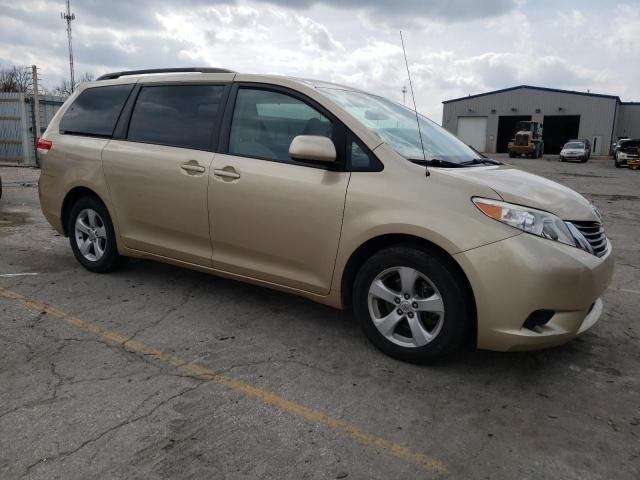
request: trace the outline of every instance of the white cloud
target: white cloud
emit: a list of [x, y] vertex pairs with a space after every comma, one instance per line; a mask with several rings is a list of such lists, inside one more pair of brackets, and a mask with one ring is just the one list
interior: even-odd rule
[[[626, 100], [639, 99], [640, 91], [640, 6], [623, 3], [592, 8], [577, 0], [567, 0], [560, 9], [549, 0], [498, 0], [485, 4], [468, 0], [385, 2], [381, 0], [334, 0], [316, 1], [270, 0], [271, 4], [258, 0], [188, 0], [172, 7], [167, 0], [130, 2], [115, 0], [107, 10], [99, 0], [85, 0], [75, 6], [74, 45], [78, 75], [87, 70], [97, 75], [112, 70], [169, 66], [221, 66], [244, 72], [271, 73], [316, 78], [354, 85], [400, 101], [402, 87], [408, 84], [397, 28], [391, 26], [404, 18], [410, 26], [404, 32], [419, 110], [440, 122], [442, 100], [522, 84], [617, 94]], [[18, 7], [1, 0], [4, 5], [0, 25], [0, 64], [39, 64], [44, 82], [53, 85], [68, 73], [64, 24], [58, 17], [60, 6], [40, 0], [23, 0]], [[138, 15], [142, 5], [145, 11], [143, 18]], [[626, 74], [619, 74], [622, 63]]]
[[638, 62], [640, 53], [640, 6], [636, 5], [621, 5], [615, 9], [615, 16], [611, 23], [613, 26], [613, 32], [606, 38], [606, 43], [617, 56], [630, 55]]

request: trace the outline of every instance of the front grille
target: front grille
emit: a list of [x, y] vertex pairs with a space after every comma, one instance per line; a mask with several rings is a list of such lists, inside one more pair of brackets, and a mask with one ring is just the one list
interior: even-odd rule
[[608, 244], [604, 229], [599, 222], [583, 221], [575, 221], [571, 222], [584, 237], [590, 245], [595, 255], [599, 257], [603, 256], [607, 252]]
[[528, 146], [529, 142], [529, 137], [528, 135], [524, 135], [520, 134], [522, 135], [516, 135], [515, 140], [515, 145], [518, 146]]

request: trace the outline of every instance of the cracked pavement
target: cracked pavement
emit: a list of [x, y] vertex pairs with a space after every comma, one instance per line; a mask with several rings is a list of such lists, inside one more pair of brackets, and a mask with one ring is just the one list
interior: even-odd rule
[[[566, 346], [546, 351], [512, 354], [465, 352], [432, 366], [406, 365], [386, 357], [371, 347], [347, 314], [289, 295], [148, 261], [133, 261], [122, 271], [104, 276], [88, 273], [74, 260], [67, 239], [57, 236], [39, 212], [36, 169], [0, 168], [5, 188], [0, 204], [0, 274], [38, 273], [34, 276], [0, 277], [0, 287], [49, 305], [127, 339], [117, 343], [70, 325], [56, 317], [0, 295], [0, 479], [120, 479], [226, 478], [323, 479], [421, 478], [636, 479], [640, 477], [640, 327], [637, 321], [640, 302], [640, 173], [614, 167], [609, 159], [595, 159], [586, 164], [561, 164], [549, 156], [544, 160], [513, 159], [509, 162], [569, 185], [593, 200], [602, 212], [617, 257], [612, 289], [606, 293], [604, 317], [594, 328]], [[384, 445], [367, 445], [320, 422], [315, 423], [209, 379], [191, 375], [136, 348], [137, 342], [274, 393], [446, 464], [447, 473], [428, 472], [391, 454]]]

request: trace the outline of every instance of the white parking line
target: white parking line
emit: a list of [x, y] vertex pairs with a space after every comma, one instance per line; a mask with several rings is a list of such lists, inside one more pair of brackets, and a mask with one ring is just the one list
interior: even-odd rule
[[35, 273], [31, 272], [32, 273], [14, 273], [0, 274], [0, 277], [10, 278], [24, 276], [32, 276], [39, 275], [39, 273]]

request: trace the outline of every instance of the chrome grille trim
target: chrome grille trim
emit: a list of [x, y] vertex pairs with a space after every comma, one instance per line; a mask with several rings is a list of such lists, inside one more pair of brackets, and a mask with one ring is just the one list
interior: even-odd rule
[[601, 257], [607, 253], [609, 245], [604, 229], [599, 222], [589, 221], [572, 221], [571, 223], [580, 233], [583, 236], [590, 246], [594, 255], [598, 257]]

